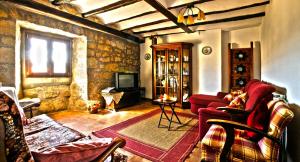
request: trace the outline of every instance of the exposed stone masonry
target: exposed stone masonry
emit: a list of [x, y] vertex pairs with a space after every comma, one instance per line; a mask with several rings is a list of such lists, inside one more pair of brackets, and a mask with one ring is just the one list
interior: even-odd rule
[[[41, 15], [24, 10], [17, 7], [8, 2], [1, 2], [0, 7], [0, 81], [5, 86], [15, 86], [15, 60], [16, 20], [22, 20], [39, 25], [61, 30], [78, 35], [85, 35], [87, 38], [87, 44], [88, 88], [88, 96], [90, 100], [99, 100], [100, 96], [99, 91], [104, 88], [109, 86], [113, 86], [114, 81], [112, 76], [116, 72], [139, 72], [140, 67], [139, 58], [139, 45], [135, 43], [126, 40], [106, 33], [93, 30], [76, 25], [67, 22], [61, 21], [51, 17]], [[68, 104], [68, 98], [70, 97], [73, 90], [70, 90], [70, 84], [60, 86], [56, 83], [41, 85], [32, 85], [29, 87], [23, 87], [23, 93], [24, 97], [41, 97], [43, 102], [41, 108], [44, 112], [66, 109]], [[76, 92], [76, 85], [74, 88]]]

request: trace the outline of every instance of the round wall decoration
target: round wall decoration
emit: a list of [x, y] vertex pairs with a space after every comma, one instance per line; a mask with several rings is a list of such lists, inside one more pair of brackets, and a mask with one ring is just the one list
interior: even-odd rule
[[202, 52], [204, 55], [208, 55], [212, 53], [212, 48], [210, 46], [206, 46], [202, 48]]
[[151, 58], [151, 54], [147, 53], [144, 55], [144, 59], [146, 60], [150, 60]]

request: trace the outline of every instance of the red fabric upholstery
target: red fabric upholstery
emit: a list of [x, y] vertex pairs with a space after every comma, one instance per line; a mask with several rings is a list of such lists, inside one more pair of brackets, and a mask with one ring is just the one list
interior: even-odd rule
[[200, 142], [205, 135], [209, 129], [211, 125], [206, 123], [207, 120], [210, 119], [216, 119], [214, 118], [221, 119], [225, 119], [229, 120], [231, 118], [230, 114], [226, 113], [227, 112], [217, 110], [213, 107], [209, 107], [207, 108], [199, 109], [199, 132]]
[[[266, 103], [264, 99], [262, 102], [258, 103], [248, 117], [247, 121], [247, 125], [250, 127], [255, 128], [261, 131], [266, 132], [267, 132], [269, 122], [270, 114], [270, 113], [267, 106], [267, 101]], [[261, 139], [261, 136], [253, 132], [249, 131], [245, 131], [244, 138], [249, 139], [253, 141], [257, 141]]]
[[225, 103], [227, 102], [223, 100], [223, 95], [219, 94], [221, 97], [211, 95], [199, 94], [195, 94], [191, 96], [189, 100], [191, 104], [191, 111], [196, 114], [198, 114], [198, 109], [201, 108], [205, 108], [212, 102], [218, 102]]
[[[198, 110], [199, 120], [199, 135], [201, 140], [211, 125], [209, 125], [206, 122], [207, 119], [213, 119], [211, 118], [220, 119], [230, 119], [242, 123], [246, 123], [248, 116], [241, 114], [232, 116], [226, 112], [216, 110], [216, 107], [223, 107], [228, 105], [222, 98], [222, 102], [209, 100], [207, 99], [216, 99], [216, 96], [202, 95], [193, 95], [191, 103], [191, 111], [195, 114]], [[261, 121], [255, 123], [251, 123], [253, 126], [257, 124], [257, 128], [263, 130], [265, 127], [265, 122], [263, 122], [268, 120], [268, 118], [262, 120], [261, 118], [266, 115], [268, 116], [264, 109], [260, 111], [261, 104], [259, 103], [263, 101], [268, 103], [272, 98], [272, 93], [275, 89], [271, 86], [264, 83], [258, 80], [254, 79], [254, 80], [249, 81], [245, 88], [249, 98], [246, 102], [245, 106], [245, 110], [249, 112], [253, 112], [251, 111], [255, 109], [257, 104], [257, 109], [252, 115], [253, 119], [254, 117]], [[246, 134], [250, 138], [254, 138], [252, 139], [259, 138], [254, 134]], [[254, 113], [262, 113], [259, 115]], [[206, 109], [198, 109], [200, 108], [204, 108]], [[193, 103], [198, 103], [198, 105]], [[209, 108], [205, 108], [206, 106]]]
[[81, 162], [94, 160], [104, 152], [110, 144], [106, 144], [101, 142], [91, 141], [87, 141], [81, 142], [83, 141], [79, 141], [77, 142], [69, 143], [58, 146], [46, 151], [42, 152], [32, 152], [32, 153], [34, 157], [35, 161], [50, 162], [60, 162], [77, 161]]
[[221, 101], [222, 103], [222, 98], [220, 98], [216, 96], [211, 95], [199, 94], [195, 94], [197, 95], [192, 95], [190, 98], [190, 102], [194, 104], [202, 105], [207, 106], [209, 103], [214, 101], [217, 102]]
[[265, 84], [261, 82], [255, 82], [254, 84], [253, 82], [251, 89], [248, 90], [248, 95], [249, 97], [246, 103], [246, 105], [245, 110], [250, 112], [251, 111], [252, 111], [255, 106], [265, 98], [265, 102], [269, 102], [273, 97], [272, 93], [276, 90], [275, 89], [273, 86], [266, 84]]
[[207, 107], [211, 107], [215, 108], [220, 107], [224, 107], [228, 105], [228, 103], [218, 102], [211, 102], [210, 105], [209, 103]]
[[252, 88], [253, 85], [256, 85], [252, 83], [260, 82], [261, 81], [257, 79], [253, 79], [249, 81], [244, 88], [244, 91], [247, 92], [248, 92], [248, 90]]
[[222, 92], [218, 92], [217, 95], [218, 98], [223, 98], [229, 93]]

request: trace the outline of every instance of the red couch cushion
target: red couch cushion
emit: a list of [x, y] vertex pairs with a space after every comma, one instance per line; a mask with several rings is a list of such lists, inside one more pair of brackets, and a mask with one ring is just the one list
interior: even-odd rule
[[260, 83], [261, 83], [260, 80], [256, 79], [253, 79], [249, 81], [244, 88], [244, 91], [247, 92], [248, 92], [249, 89], [254, 87], [251, 87], [256, 85], [254, 84], [252, 84], [257, 82]]
[[272, 92], [276, 91], [275, 90], [275, 88], [273, 86], [266, 84], [260, 82], [258, 85], [258, 82], [252, 84], [256, 84], [255, 87], [248, 90], [249, 99], [247, 100], [245, 110], [251, 112], [253, 108], [265, 98], [267, 98], [266, 101], [267, 102], [271, 100], [272, 98]]
[[208, 107], [212, 107], [215, 108], [220, 107], [224, 107], [228, 105], [228, 103], [220, 102], [212, 102], [208, 104]]
[[215, 101], [216, 102], [226, 102], [224, 101], [223, 100], [223, 99], [216, 96], [211, 95], [199, 94], [195, 94], [191, 96], [189, 100], [191, 104], [193, 104], [204, 105], [205, 107], [210, 103]]
[[35, 161], [52, 162], [60, 162], [77, 161], [79, 162], [90, 161], [94, 160], [104, 152], [112, 143], [109, 144], [101, 141], [76, 141], [78, 142], [74, 142], [61, 145], [57, 146], [45, 151], [39, 152], [35, 152], [33, 151], [32, 153], [34, 157]]
[[[256, 105], [256, 106], [252, 112], [250, 114], [247, 119], [247, 125], [250, 127], [255, 128], [261, 131], [266, 132], [267, 132], [269, 124], [270, 113], [267, 106], [267, 102], [265, 100]], [[253, 141], [257, 141], [261, 139], [263, 137], [251, 131], [245, 131], [244, 136], [244, 137]]]

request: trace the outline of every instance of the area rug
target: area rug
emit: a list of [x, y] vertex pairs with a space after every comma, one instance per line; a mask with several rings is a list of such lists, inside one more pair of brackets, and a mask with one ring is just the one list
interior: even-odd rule
[[[124, 149], [135, 154], [152, 161], [166, 161], [164, 162], [184, 161], [193, 149], [199, 140], [198, 135], [198, 123], [197, 116], [191, 114], [181, 113], [177, 113], [180, 120], [183, 124], [172, 123], [170, 132], [168, 129], [168, 119], [162, 119], [161, 126], [162, 127], [158, 128], [158, 124], [160, 116], [161, 111], [158, 109], [142, 115], [128, 120], [99, 131], [94, 132], [93, 134], [98, 137], [111, 137], [113, 138], [118, 136], [126, 139], [126, 145]], [[166, 111], [169, 117], [171, 116], [171, 111]], [[177, 121], [174, 115], [173, 117], [173, 121]]]

